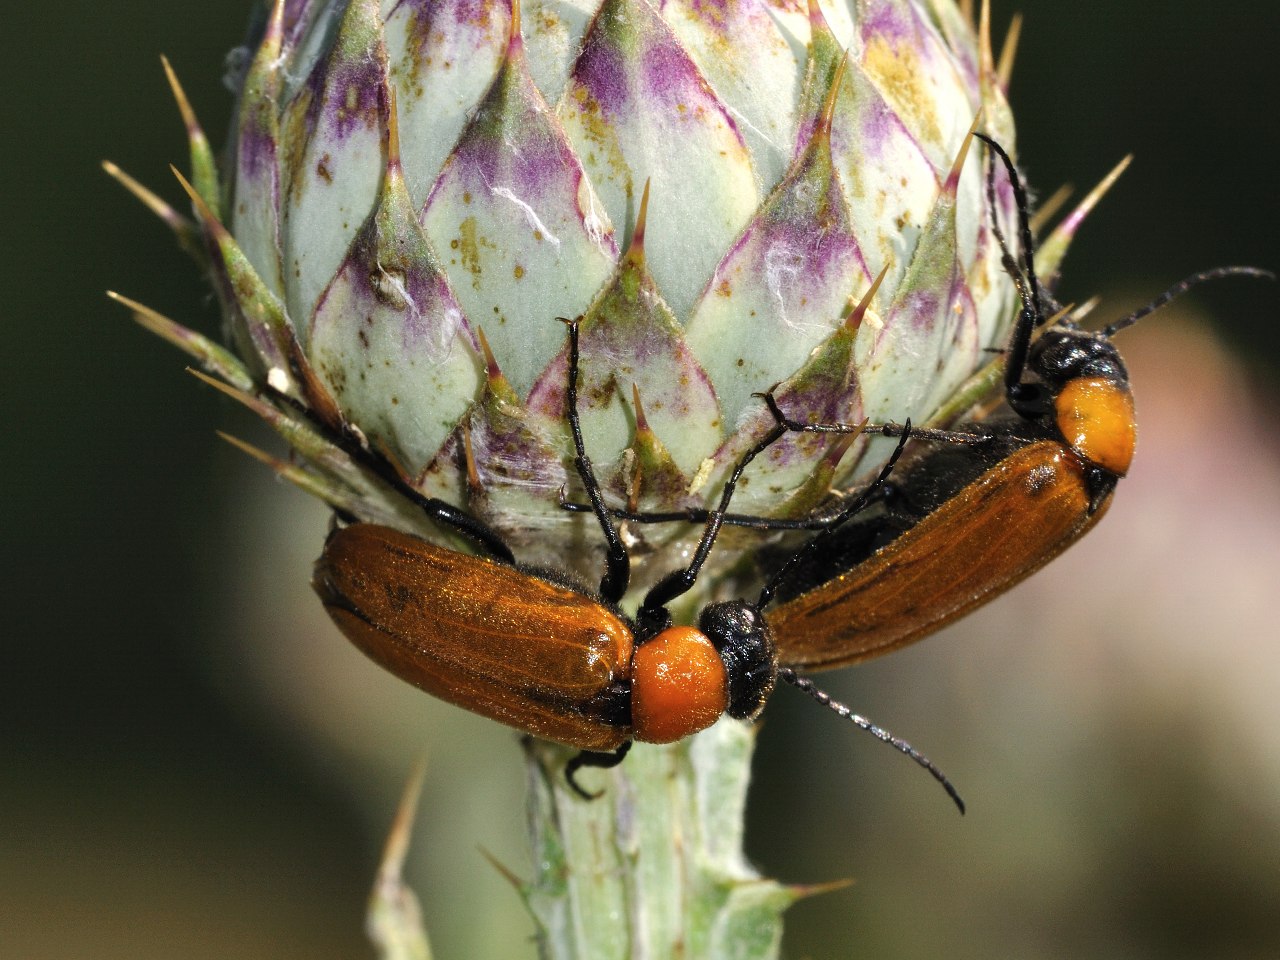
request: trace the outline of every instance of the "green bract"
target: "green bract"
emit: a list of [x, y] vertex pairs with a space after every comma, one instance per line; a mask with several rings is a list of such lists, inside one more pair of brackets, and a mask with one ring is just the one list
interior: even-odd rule
[[[561, 498], [583, 499], [566, 420], [566, 332], [558, 317], [581, 317], [580, 405], [586, 445], [611, 506], [666, 512], [711, 504], [735, 463], [774, 423], [756, 393], [770, 389], [793, 420], [951, 421], [999, 383], [998, 361], [1017, 303], [993, 223], [1013, 237], [1013, 200], [1006, 176], [990, 186], [971, 134], [978, 125], [1012, 152], [1015, 138], [1005, 97], [1013, 43], [995, 64], [984, 6], [981, 16], [939, 0], [528, 0], [517, 7], [481, 0], [280, 0], [263, 8], [233, 77], [239, 108], [221, 165], [175, 83], [191, 146], [192, 221], [109, 165], [109, 169], [174, 228], [182, 245], [207, 267], [223, 307], [228, 348], [129, 300], [138, 320], [195, 357], [207, 378], [270, 422], [293, 450], [288, 460], [245, 448], [349, 517], [389, 525], [464, 550], [475, 544], [422, 511], [422, 497], [445, 501], [495, 529], [521, 561], [571, 568], [596, 583], [605, 544], [595, 517], [562, 509]], [[738, 849], [752, 735], [731, 721], [670, 747], [639, 745], [594, 805], [566, 791], [560, 747], [530, 747], [535, 876], [523, 889], [545, 957], [628, 958], [639, 954], [760, 959], [776, 957], [782, 909], [803, 892], [758, 878]], [[734, 512], [796, 517], [879, 465], [891, 441], [790, 433], [756, 459], [738, 487]], [[700, 531], [689, 523], [623, 526], [638, 589], [681, 564]], [[421, 956], [426, 947], [392, 862], [373, 906], [372, 929], [386, 956]], [[700, 603], [764, 533], [723, 533], [687, 603]], [[1038, 248], [1037, 267], [1048, 278], [1106, 182]]]
[[[982, 161], [968, 134], [976, 123], [1013, 149], [1004, 75], [964, 13], [945, 0], [865, 0], [805, 6], [793, 0], [612, 0], [507, 4], [473, 0], [282, 0], [262, 14], [241, 64], [237, 117], [220, 181], [199, 126], [189, 115], [198, 226], [174, 222], [207, 257], [238, 358], [161, 317], [148, 322], [182, 344], [284, 435], [299, 456], [275, 468], [349, 514], [466, 548], [454, 532], [428, 521], [406, 491], [454, 503], [499, 531], [520, 559], [597, 572], [602, 540], [591, 516], [564, 512], [560, 498], [581, 499], [565, 420], [566, 330], [555, 318], [582, 316], [581, 422], [609, 502], [649, 511], [705, 506], [741, 453], [773, 423], [755, 393], [770, 388], [791, 417], [829, 421], [929, 419], [1003, 342], [1016, 302], [992, 230]], [[831, 488], [877, 465], [885, 447], [799, 434], [779, 441], [746, 474], [734, 510], [780, 516], [809, 511]], [[631, 528], [632, 554], [653, 557], [640, 582], [668, 569], [698, 531], [675, 524]], [[1011, 200], [1001, 177], [1000, 221], [1011, 223]], [[853, 308], [885, 273], [865, 310]]]

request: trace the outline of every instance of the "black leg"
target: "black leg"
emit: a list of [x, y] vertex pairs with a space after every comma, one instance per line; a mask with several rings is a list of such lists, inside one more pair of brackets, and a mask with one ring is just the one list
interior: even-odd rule
[[613, 603], [619, 602], [625, 594], [629, 583], [629, 556], [606, 507], [591, 462], [586, 453], [579, 420], [577, 385], [579, 369], [579, 321], [575, 319], [558, 318], [568, 326], [569, 354], [566, 399], [566, 412], [575, 445], [575, 465], [605, 538], [607, 546], [606, 571], [598, 588], [603, 599]]
[[707, 515], [704, 532], [687, 569], [674, 571], [656, 584], [645, 597], [639, 613], [641, 623], [658, 623], [663, 619], [662, 614], [667, 604], [691, 589], [716, 539], [738, 481], [748, 465], [762, 452], [788, 431], [783, 424], [777, 423], [766, 435], [746, 452], [736, 465], [724, 486], [718, 507]]
[[575, 775], [578, 770], [585, 767], [608, 769], [618, 766], [625, 758], [631, 749], [632, 741], [628, 741], [612, 752], [581, 751], [568, 761], [565, 768], [565, 778], [571, 789], [585, 800], [593, 800], [601, 796], [601, 792], [592, 793], [587, 791], [578, 784]]
[[[762, 610], [771, 600], [778, 588], [792, 569], [810, 556], [823, 544], [846, 522], [869, 505], [887, 481], [903, 452], [907, 442], [913, 435], [909, 418], [904, 425], [899, 441], [894, 451], [874, 481], [824, 526], [822, 530], [809, 540], [783, 563], [762, 590], [755, 605]], [[777, 410], [776, 405], [769, 396], [770, 410]]]

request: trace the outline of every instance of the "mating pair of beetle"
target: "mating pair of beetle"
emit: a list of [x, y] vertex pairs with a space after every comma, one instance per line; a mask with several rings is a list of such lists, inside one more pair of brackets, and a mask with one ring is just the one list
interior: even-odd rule
[[[480, 540], [496, 560], [454, 552], [387, 527], [357, 523], [333, 530], [315, 567], [314, 585], [333, 620], [353, 643], [394, 674], [433, 695], [530, 733], [580, 748], [565, 770], [570, 783], [581, 766], [609, 767], [621, 761], [633, 741], [673, 742], [709, 726], [723, 714], [742, 720], [755, 718], [780, 677], [912, 757], [940, 781], [963, 812], [963, 802], [941, 772], [916, 750], [830, 699], [795, 671], [850, 665], [920, 639], [1026, 578], [1087, 532], [1100, 518], [1130, 464], [1135, 442], [1134, 408], [1127, 373], [1111, 337], [1192, 285], [1219, 276], [1264, 274], [1251, 268], [1221, 268], [1187, 278], [1149, 305], [1095, 333], [1065, 321], [1043, 331], [1052, 302], [1036, 277], [1025, 193], [1007, 153], [989, 138], [982, 137], [1004, 164], [1017, 196], [1021, 256], [1015, 260], [995, 228], [1022, 305], [1005, 354], [1004, 395], [1012, 414], [958, 431], [911, 431], [910, 423], [870, 428], [900, 441], [874, 483], [812, 521], [766, 521], [727, 514], [736, 483], [751, 460], [788, 431], [852, 433], [864, 425], [796, 423], [766, 395], [776, 425], [735, 465], [714, 511], [626, 517], [637, 521], [702, 521], [706, 526], [689, 565], [666, 576], [647, 593], [633, 621], [617, 608], [628, 586], [629, 560], [584, 448], [577, 412], [578, 325], [569, 322], [567, 414], [576, 449], [576, 466], [608, 546], [607, 567], [596, 594], [557, 572], [520, 566], [493, 532], [440, 501], [423, 502], [436, 519]], [[673, 625], [667, 606], [691, 588], [724, 522], [818, 530], [805, 544], [780, 563], [757, 597], [709, 604], [695, 628]], [[890, 484], [889, 475], [912, 435], [937, 443]], [[875, 499], [879, 508], [858, 515]]]

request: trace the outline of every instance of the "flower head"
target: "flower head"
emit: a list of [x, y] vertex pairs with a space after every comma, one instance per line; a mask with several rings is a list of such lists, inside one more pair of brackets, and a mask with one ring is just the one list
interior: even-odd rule
[[[258, 23], [234, 77], [240, 100], [221, 182], [200, 127], [188, 110], [196, 224], [161, 207], [192, 247], [205, 251], [235, 354], [153, 313], [146, 322], [197, 355], [207, 372], [276, 427], [299, 456], [274, 467], [351, 517], [388, 524], [459, 547], [468, 543], [418, 509], [423, 498], [455, 506], [499, 533], [521, 559], [597, 571], [601, 539], [591, 517], [564, 511], [561, 497], [580, 498], [565, 414], [567, 355], [562, 317], [581, 317], [580, 409], [586, 444], [610, 504], [651, 511], [704, 507], [739, 457], [773, 422], [756, 393], [773, 387], [779, 404], [798, 420], [929, 419], [1003, 343], [1016, 301], [990, 224], [1013, 221], [1007, 184], [989, 194], [971, 135], [978, 122], [1012, 150], [1014, 134], [1004, 93], [1011, 56], [995, 64], [984, 13], [979, 27], [947, 0], [854, 0], [846, 5], [788, 0], [608, 0], [601, 3], [496, 3], [485, 0], [277, 0]], [[835, 485], [868, 470], [885, 451], [874, 443], [793, 434], [759, 457], [740, 485], [735, 510], [778, 516], [806, 513]], [[697, 535], [687, 524], [629, 530], [633, 554], [670, 557]]]

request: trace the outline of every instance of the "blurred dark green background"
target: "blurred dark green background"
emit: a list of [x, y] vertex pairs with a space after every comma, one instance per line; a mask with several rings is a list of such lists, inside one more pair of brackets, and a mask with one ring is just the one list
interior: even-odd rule
[[[446, 708], [423, 708], [435, 721], [384, 742], [366, 713], [401, 694], [373, 673], [358, 673], [371, 704], [311, 705], [289, 684], [310, 667], [306, 644], [285, 658], [272, 645], [308, 616], [307, 564], [318, 548], [324, 513], [213, 438], [214, 427], [252, 434], [243, 417], [182, 372], [183, 359], [102, 297], [110, 286], [206, 330], [217, 322], [202, 283], [160, 224], [97, 169], [107, 157], [176, 202], [167, 163], [186, 165], [181, 127], [157, 62], [169, 55], [212, 137], [226, 128], [231, 99], [220, 83], [224, 55], [238, 42], [249, 4], [72, 3], [18, 4], [7, 13], [4, 114], [4, 568], [7, 600], [0, 672], [0, 957], [360, 957], [363, 903], [401, 776], [422, 746], [431, 752], [417, 879], [440, 957], [503, 957], [525, 938], [514, 896], [476, 852], [484, 845], [520, 869], [518, 753], [506, 732]], [[1280, 292], [1264, 284], [1225, 283], [1198, 298], [1245, 364], [1233, 368], [1188, 321], [1170, 320], [1166, 341], [1204, 354], [1162, 352], [1159, 320], [1133, 335], [1145, 467], [1096, 538], [962, 631], [835, 680], [835, 691], [930, 752], [964, 788], [974, 813], [961, 821], [911, 767], [781, 695], [769, 711], [752, 814], [752, 852], [765, 868], [797, 882], [856, 875], [857, 887], [798, 907], [787, 947], [792, 957], [1272, 957], [1280, 955], [1280, 766], [1275, 724], [1245, 704], [1280, 699], [1274, 596], [1280, 578], [1276, 422]], [[1280, 191], [1277, 187], [1280, 18], [1268, 5], [1185, 2], [1056, 3], [1029, 0], [1013, 90], [1025, 170], [1043, 194], [1068, 181], [1084, 190], [1130, 150], [1137, 161], [1083, 231], [1067, 264], [1064, 300], [1109, 293], [1107, 313], [1119, 313], [1192, 270], [1230, 262], [1280, 267]], [[331, 648], [336, 636], [314, 618], [305, 641]], [[472, 816], [490, 804], [501, 833]], [[1164, 497], [1187, 478], [1192, 497]], [[1185, 627], [1186, 647], [1161, 645]], [[997, 7], [998, 36], [1013, 11]]]

